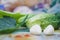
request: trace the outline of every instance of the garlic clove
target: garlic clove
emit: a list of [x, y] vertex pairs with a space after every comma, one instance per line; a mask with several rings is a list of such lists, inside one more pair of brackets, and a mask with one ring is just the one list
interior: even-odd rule
[[49, 35], [54, 34], [54, 27], [52, 25], [48, 25], [47, 28], [42, 32], [45, 34]]
[[40, 26], [41, 25], [33, 25], [30, 29], [30, 33], [35, 34], [41, 34], [42, 30]]

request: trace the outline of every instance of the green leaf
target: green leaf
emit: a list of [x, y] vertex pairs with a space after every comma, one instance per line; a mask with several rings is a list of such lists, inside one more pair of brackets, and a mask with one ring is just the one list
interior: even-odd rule
[[58, 20], [56, 16], [54, 15], [56, 14], [39, 14], [35, 16], [34, 16], [27, 21], [26, 24], [28, 28], [32, 27], [33, 25], [37, 24], [41, 26], [43, 30], [49, 25], [53, 25], [55, 29], [57, 29], [57, 25], [59, 21]]

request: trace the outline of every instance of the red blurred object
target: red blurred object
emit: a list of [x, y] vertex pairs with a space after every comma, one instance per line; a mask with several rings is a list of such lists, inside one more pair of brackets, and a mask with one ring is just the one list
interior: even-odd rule
[[23, 36], [27, 37], [31, 37], [30, 36], [29, 34], [27, 34]]
[[15, 38], [22, 38], [22, 36], [20, 35], [16, 35]]

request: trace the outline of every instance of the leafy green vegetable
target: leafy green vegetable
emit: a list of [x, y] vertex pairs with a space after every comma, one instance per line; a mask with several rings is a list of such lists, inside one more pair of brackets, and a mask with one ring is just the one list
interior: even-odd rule
[[26, 21], [26, 20], [28, 16], [27, 14], [26, 16], [24, 16], [20, 18], [19, 18], [17, 26], [22, 26], [23, 27], [27, 25], [25, 25]]
[[0, 10], [0, 15], [7, 16], [14, 18], [16, 20], [17, 20], [21, 17], [25, 16], [25, 14], [15, 13], [4, 11]]
[[5, 33], [9, 33], [16, 29], [16, 20], [10, 17], [5, 16], [2, 18], [0, 18], [0, 34], [3, 33], [1, 34]]
[[20, 26], [26, 27], [26, 21], [32, 17], [36, 15], [33, 14], [26, 14], [26, 15], [20, 18], [19, 18], [17, 26], [21, 25]]
[[56, 14], [46, 14], [42, 13], [44, 14], [39, 14], [29, 19], [26, 24], [28, 28], [29, 26], [29, 28], [36, 24], [38, 24], [42, 27], [43, 31], [48, 25], [53, 25], [55, 29], [57, 29], [57, 25], [59, 21], [58, 20], [56, 16], [54, 15]]
[[25, 16], [25, 14], [15, 13], [8, 12], [0, 10], [0, 34], [6, 33], [10, 33], [14, 31], [20, 27], [22, 26], [18, 25], [17, 27], [18, 21], [18, 19], [24, 16]]
[[1, 16], [0, 14], [0, 18], [3, 18], [2, 14]]
[[59, 21], [57, 25], [57, 29], [59, 29], [60, 27], [60, 13], [56, 13], [55, 16], [57, 17], [58, 21]]

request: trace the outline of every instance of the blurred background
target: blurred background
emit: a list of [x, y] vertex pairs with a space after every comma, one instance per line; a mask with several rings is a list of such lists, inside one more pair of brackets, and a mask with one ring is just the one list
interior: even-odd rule
[[[38, 12], [36, 13], [43, 12], [49, 12], [49, 14], [52, 10], [53, 12], [51, 13], [55, 13], [59, 12], [59, 10], [60, 8], [57, 8], [57, 6], [60, 7], [59, 4], [60, 0], [0, 0], [0, 9], [7, 11], [14, 12], [16, 8], [23, 6], [27, 7], [34, 11], [35, 13]], [[58, 9], [57, 12], [54, 12], [55, 9]], [[56, 6], [56, 4], [57, 4], [57, 5]]]

